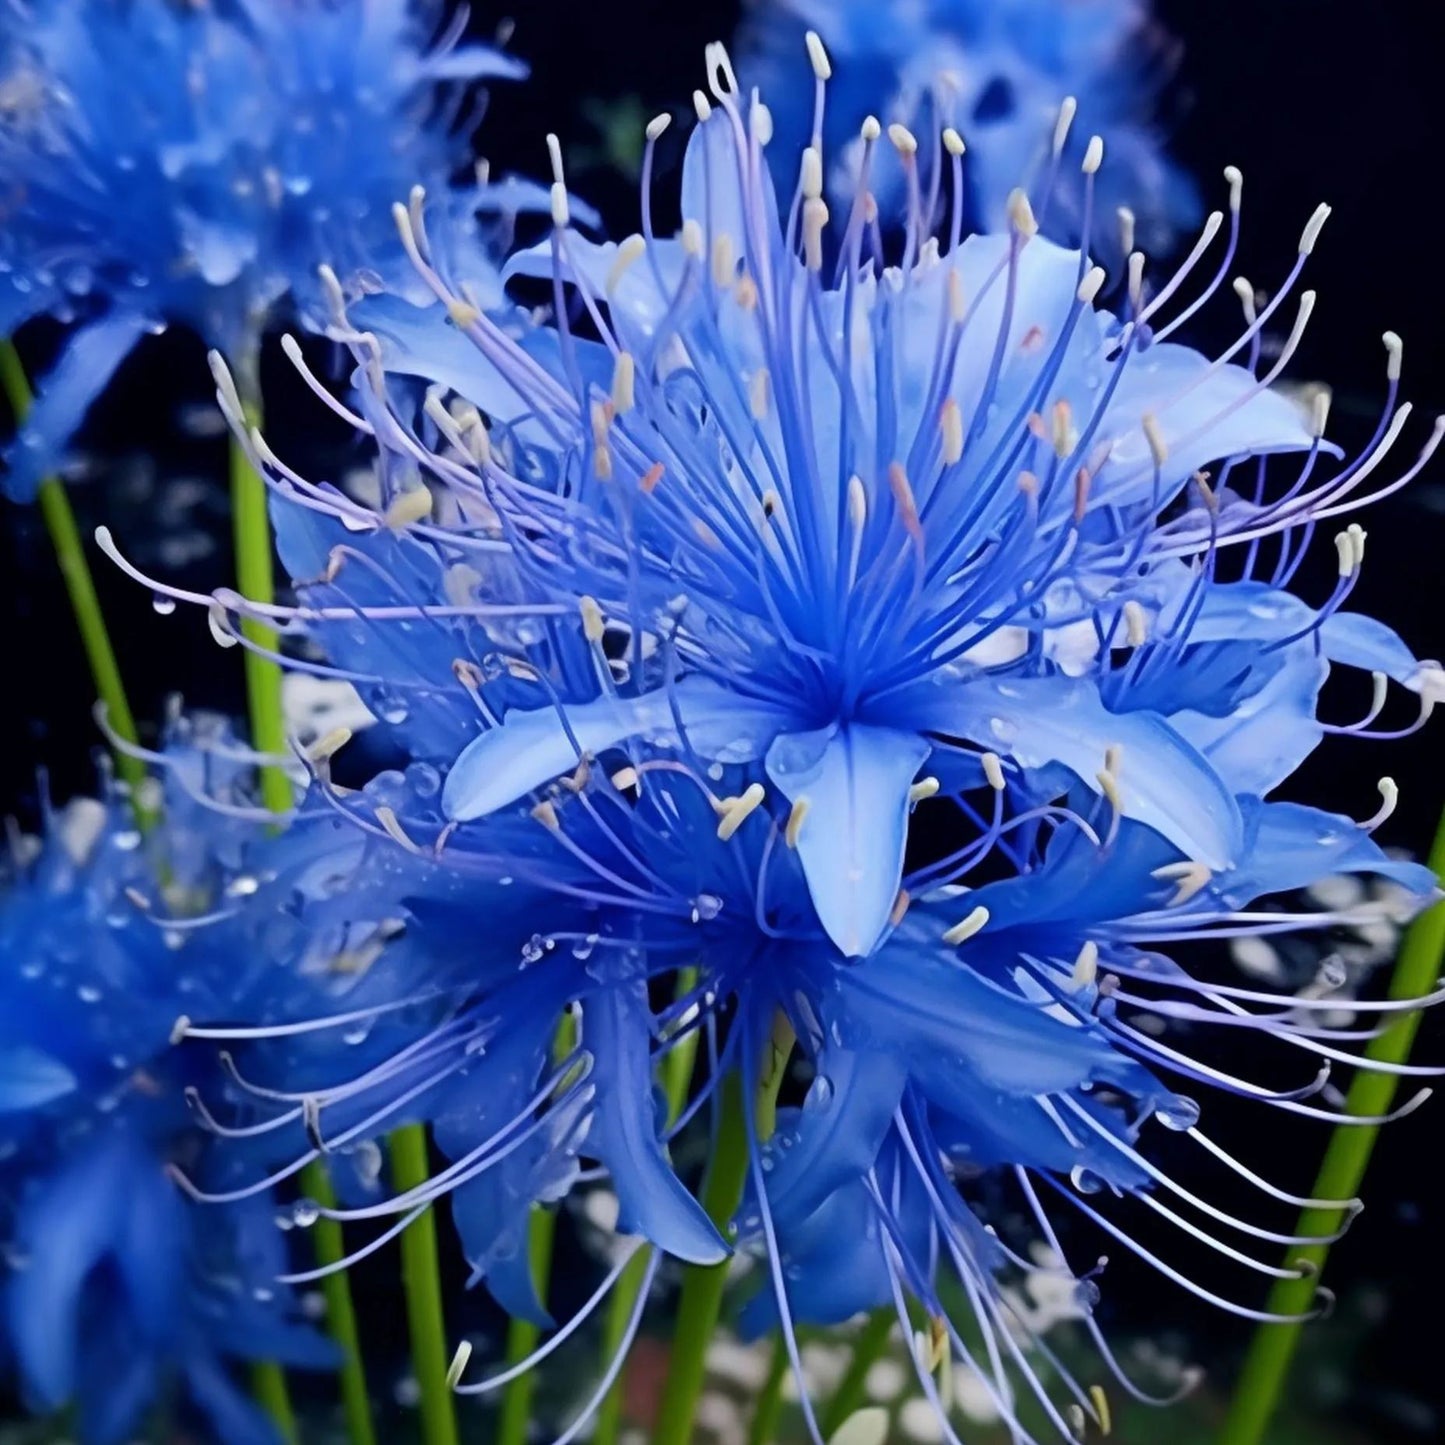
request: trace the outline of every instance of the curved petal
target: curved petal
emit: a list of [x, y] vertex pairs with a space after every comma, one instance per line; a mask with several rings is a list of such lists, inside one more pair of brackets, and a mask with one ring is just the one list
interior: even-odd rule
[[594, 755], [637, 736], [668, 747], [684, 741], [705, 758], [740, 763], [759, 757], [791, 719], [777, 707], [746, 698], [699, 677], [679, 681], [671, 693], [660, 689], [631, 699], [602, 698], [564, 708], [539, 709], [509, 713], [501, 726], [480, 735], [463, 750], [448, 774], [443, 792], [443, 808], [450, 819], [466, 821], [487, 815], [576, 767], [581, 755]]
[[608, 1166], [619, 1198], [619, 1231], [641, 1236], [675, 1257], [696, 1264], [716, 1264], [727, 1258], [730, 1249], [710, 1218], [673, 1172], [657, 1134], [651, 1059], [651, 1017], [644, 980], [609, 984], [583, 1001], [583, 1040], [594, 1057], [598, 1088], [596, 1111], [585, 1150]]
[[1153, 492], [1155, 463], [1142, 421], [1152, 415], [1168, 452], [1160, 468], [1166, 495], [1184, 483], [1199, 469], [1225, 457], [1309, 449], [1314, 443], [1304, 410], [1289, 397], [1269, 389], [1259, 389], [1257, 380], [1247, 369], [1229, 364], [1215, 368], [1209, 359], [1187, 346], [1162, 343], [1131, 356], [1100, 430], [1101, 438], [1113, 439], [1108, 459], [1095, 476], [1096, 501], [1118, 505], [1147, 499]]
[[77, 1086], [77, 1078], [70, 1068], [52, 1055], [25, 1043], [12, 1043], [0, 1048], [0, 1114], [28, 1111], [66, 1095]]
[[1123, 815], [1152, 827], [1189, 857], [1219, 871], [1230, 866], [1239, 853], [1242, 820], [1234, 797], [1210, 762], [1168, 722], [1150, 713], [1110, 713], [1090, 681], [1057, 677], [986, 679], [926, 685], [909, 696], [910, 716], [930, 730], [967, 739], [1011, 758], [1025, 768], [1042, 770], [1058, 763], [1097, 792], [1107, 748], [1120, 747], [1122, 760], [1119, 784]]
[[45, 1409], [59, 1409], [72, 1395], [76, 1385], [81, 1295], [89, 1274], [113, 1247], [125, 1211], [127, 1174], [124, 1152], [114, 1148], [97, 1148], [45, 1183], [22, 1206], [16, 1233], [29, 1264], [10, 1276], [5, 1300], [13, 1355], [28, 1392]]
[[908, 1079], [905, 1064], [883, 1048], [856, 1051], [832, 1047], [818, 1057], [817, 1076], [789, 1128], [779, 1130], [781, 1147], [771, 1147], [766, 1191], [775, 1224], [782, 1230], [810, 1216], [834, 1191], [859, 1182], [874, 1164]]
[[1390, 879], [1419, 897], [1422, 907], [1436, 889], [1435, 875], [1424, 865], [1389, 857], [1361, 826], [1348, 817], [1293, 803], [1265, 803], [1253, 798], [1243, 801], [1247, 843], [1239, 868], [1215, 880], [1212, 888], [1236, 906], [1244, 906], [1262, 896], [1302, 889], [1331, 874], [1372, 873]]
[[1359, 669], [1382, 673], [1414, 692], [1422, 692], [1433, 683], [1438, 686], [1438, 667], [1431, 669], [1417, 660], [1400, 637], [1386, 625], [1366, 615], [1337, 611], [1325, 619], [1320, 626], [1320, 636], [1325, 655], [1333, 662]]
[[68, 340], [59, 360], [38, 386], [36, 398], [7, 456], [6, 494], [16, 501], [31, 501], [43, 477], [58, 465], [91, 406], [147, 327], [147, 321], [129, 312], [113, 314], [80, 329]]
[[915, 733], [853, 722], [816, 732], [783, 734], [774, 740], [765, 757], [768, 776], [794, 805], [808, 808], [797, 835], [797, 850], [822, 927], [847, 957], [868, 953], [885, 927], [896, 898], [902, 872], [909, 806], [908, 791], [931, 746]]

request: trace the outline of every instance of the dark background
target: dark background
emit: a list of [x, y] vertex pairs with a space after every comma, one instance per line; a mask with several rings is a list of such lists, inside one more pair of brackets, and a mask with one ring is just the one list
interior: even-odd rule
[[[1336, 392], [1331, 433], [1345, 443], [1367, 437], [1383, 392], [1382, 329], [1395, 328], [1405, 339], [1404, 393], [1417, 407], [1398, 456], [1409, 458], [1445, 402], [1445, 294], [1432, 199], [1441, 167], [1437, 30], [1431, 6], [1386, 0], [1364, 6], [1344, 0], [1176, 0], [1156, 6], [1158, 17], [1183, 43], [1182, 64], [1164, 99], [1176, 156], [1201, 179], [1209, 205], [1223, 204], [1222, 166], [1234, 162], [1245, 171], [1244, 235], [1236, 270], [1267, 286], [1289, 267], [1302, 225], [1320, 199], [1335, 207], [1307, 276], [1321, 300], [1292, 376], [1328, 380]], [[1438, 1169], [1445, 1118], [1440, 1101], [1384, 1135], [1366, 1191], [1370, 1206], [1332, 1259], [1327, 1277], [1342, 1295], [1336, 1319], [1312, 1332], [1296, 1389], [1355, 1439], [1391, 1445], [1437, 1439], [1445, 1411], [1438, 1329], [1445, 1277], [1439, 1242], [1445, 1223]], [[534, 83], [495, 91], [479, 146], [501, 170], [545, 171], [544, 131], [557, 129], [573, 162], [574, 188], [599, 204], [614, 232], [635, 229], [636, 205], [630, 186], [575, 162], [602, 151], [593, 100], [638, 96], [637, 118], [682, 105], [701, 76], [702, 44], [734, 33], [737, 6], [710, 0], [531, 1], [517, 8], [512, 48], [534, 65]], [[227, 571], [223, 441], [182, 424], [211, 390], [200, 344], [169, 336], [146, 344], [95, 412], [88, 433], [98, 460], [73, 490], [86, 532], [105, 519], [131, 553], [183, 585], [213, 586]], [[35, 825], [38, 769], [59, 798], [92, 785], [90, 683], [38, 516], [0, 503], [0, 809]], [[1351, 605], [1389, 621], [1420, 657], [1445, 653], [1438, 603], [1445, 529], [1445, 463], [1438, 463], [1411, 489], [1369, 512], [1365, 571]], [[240, 711], [240, 660], [213, 647], [201, 614], [155, 615], [148, 597], [94, 558], [133, 704], [143, 722], [157, 719], [165, 692], [183, 685], [188, 704]], [[1438, 760], [1445, 718], [1401, 744], [1329, 744], [1289, 786], [1288, 794], [1363, 817], [1376, 807], [1375, 780], [1384, 771], [1399, 779], [1403, 798], [1384, 840], [1423, 854], [1445, 793]], [[1250, 1327], [1202, 1312], [1186, 1297], [1122, 1269], [1108, 1284], [1109, 1303], [1142, 1329], [1178, 1326], [1223, 1378]], [[1326, 1127], [1251, 1110], [1213, 1130], [1282, 1181], [1303, 1189], [1326, 1139]], [[1325, 537], [1296, 585], [1308, 597], [1323, 598], [1334, 578], [1334, 551]], [[298, 447], [315, 443], [316, 409], [292, 417], [281, 402], [274, 423]], [[1445, 1060], [1445, 1018], [1427, 1020], [1416, 1057]], [[1189, 337], [1205, 349], [1225, 336], [1229, 315], [1214, 311]], [[268, 351], [269, 394], [297, 393]], [[479, 3], [474, 28], [489, 31], [503, 12]], [[26, 337], [27, 356], [41, 361], [50, 338]], [[1352, 698], [1330, 716], [1355, 715]]]

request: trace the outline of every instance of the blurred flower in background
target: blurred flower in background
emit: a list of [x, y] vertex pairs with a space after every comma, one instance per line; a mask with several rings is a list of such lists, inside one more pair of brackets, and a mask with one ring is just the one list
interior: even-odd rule
[[8, 336], [33, 318], [50, 315], [68, 327], [63, 347], [10, 454], [9, 494], [25, 499], [61, 454], [95, 398], [142, 335], [172, 323], [184, 324], [233, 360], [253, 396], [259, 338], [281, 315], [314, 315], [323, 294], [317, 267], [328, 264], [352, 296], [378, 286], [383, 271], [400, 283], [390, 208], [420, 182], [450, 209], [452, 228], [468, 235], [478, 212], [495, 216], [530, 200], [522, 183], [493, 186], [473, 170], [471, 134], [481, 113], [476, 81], [524, 76], [525, 66], [494, 48], [461, 39], [465, 18], [443, 28], [444, 8], [430, 0], [225, 0], [195, 5], [146, 0], [5, 0], [0, 9], [0, 335]]
[[[1039, 206], [1042, 227], [1053, 239], [1084, 246], [1108, 265], [1118, 261], [1134, 242], [1120, 244], [1117, 208], [1128, 207], [1138, 243], [1153, 255], [1168, 250], [1176, 233], [1198, 222], [1200, 206], [1194, 181], [1167, 156], [1159, 101], [1176, 63], [1175, 47], [1150, 17], [1147, 0], [910, 0], [884, 6], [845, 0], [750, 0], [737, 42], [739, 72], [745, 87], [760, 86], [769, 99], [779, 139], [774, 162], [786, 168], [818, 126], [803, 40], [806, 30], [816, 31], [837, 69], [820, 122], [829, 197], [845, 217], [862, 154], [860, 130], [867, 116], [909, 127], [918, 136], [925, 175], [938, 178], [947, 167], [938, 140], [943, 127], [954, 126], [968, 147], [965, 180], [968, 228], [999, 232], [1006, 224], [1009, 192], [1023, 185]], [[875, 162], [869, 182], [885, 215], [897, 212], [904, 188], [904, 170], [886, 153]], [[1088, 211], [1077, 171], [1088, 135], [1101, 134], [1109, 157]], [[1059, 147], [1053, 142], [1060, 106], [1071, 96], [1077, 103], [1081, 134]], [[778, 177], [786, 189], [796, 178], [789, 172]]]

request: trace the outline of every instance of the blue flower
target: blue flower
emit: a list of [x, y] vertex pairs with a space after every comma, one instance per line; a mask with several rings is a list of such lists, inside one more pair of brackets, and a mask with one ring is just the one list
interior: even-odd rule
[[0, 22], [0, 335], [42, 314], [77, 323], [14, 449], [9, 490], [23, 498], [64, 447], [113, 372], [141, 336], [173, 322], [187, 325], [251, 374], [261, 333], [284, 308], [317, 315], [324, 300], [316, 269], [326, 262], [353, 296], [373, 287], [392, 262], [391, 206], [419, 182], [446, 198], [455, 228], [472, 226], [473, 213], [527, 205], [525, 187], [451, 184], [457, 169], [470, 166], [471, 87], [476, 80], [523, 75], [522, 65], [486, 46], [460, 42], [455, 25], [432, 41], [438, 9], [430, 0], [309, 0], [281, 5], [240, 0], [177, 6], [165, 0], [4, 0]]
[[[1313, 524], [1346, 511], [1409, 414], [1393, 409], [1399, 345], [1392, 336], [1388, 412], [1361, 458], [1337, 467], [1323, 421], [1273, 388], [1314, 304], [1307, 292], [1281, 358], [1259, 374], [1260, 337], [1295, 285], [1327, 212], [1312, 217], [1284, 284], [1217, 361], [1168, 339], [1226, 275], [1237, 227], [1238, 176], [1232, 182], [1230, 240], [1212, 282], [1167, 325], [1163, 312], [1205, 250], [1151, 297], [1135, 264], [1115, 314], [1098, 305], [1104, 272], [1036, 234], [1031, 205], [1016, 192], [1008, 232], [936, 244], [916, 216], [900, 268], [862, 260], [864, 205], [854, 206], [838, 277], [825, 278], [817, 157], [802, 165], [806, 198], [783, 225], [759, 157], [764, 113], [740, 114], [724, 52], [710, 60], [719, 108], [697, 127], [683, 171], [681, 239], [592, 244], [561, 224], [552, 239], [509, 260], [508, 276], [552, 278], [559, 304], [570, 286], [603, 341], [556, 329], [520, 329], [465, 302], [413, 222], [406, 228], [417, 268], [449, 310], [391, 309], [364, 333], [337, 329], [357, 349], [367, 425], [387, 458], [391, 531], [430, 511], [423, 475], [463, 524], [451, 533], [448, 592], [502, 563], [506, 593], [479, 599], [514, 616], [503, 639], [540, 639], [579, 611], [607, 657], [525, 704], [513, 690], [490, 708], [465, 703], [432, 655], [426, 685], [455, 699], [424, 723], [472, 735], [448, 771], [442, 803], [454, 822], [486, 815], [633, 736], [669, 744], [717, 766], [759, 762], [779, 821], [792, 814], [811, 895], [830, 937], [849, 957], [869, 953], [893, 908], [903, 865], [911, 790], [977, 782], [982, 752], [1063, 785], [1078, 778], [1211, 870], [1233, 864], [1242, 839], [1236, 792], [1271, 789], [1322, 735], [1312, 707], [1328, 660], [1385, 673], [1429, 701], [1440, 694], [1440, 669], [1416, 663], [1388, 631], [1339, 612], [1359, 568], [1348, 540], [1337, 593], [1316, 610], [1281, 593]], [[1203, 650], [1217, 659], [1182, 703], [1153, 684], [1173, 658]], [[1265, 457], [1299, 452], [1291, 481], [1266, 486]], [[1226, 554], [1262, 576], [1226, 589], [1217, 578]], [[310, 490], [308, 503], [365, 527], [356, 507]], [[259, 454], [282, 492], [308, 486]], [[1260, 547], [1281, 537], [1285, 555], [1265, 569]], [[420, 416], [413, 377], [433, 384]], [[1107, 760], [1128, 757], [1122, 790]], [[435, 733], [425, 755], [445, 762]]]
[[[311, 1100], [308, 1133], [340, 1141], [401, 1111], [430, 1119], [451, 1166], [421, 1190], [332, 1210], [343, 1221], [399, 1217], [447, 1193], [473, 1271], [511, 1313], [548, 1322], [524, 1264], [527, 1211], [602, 1173], [619, 1196], [618, 1230], [685, 1260], [713, 1263], [734, 1246], [762, 1254], [773, 1280], [746, 1309], [748, 1328], [837, 1323], [860, 1310], [919, 1303], [941, 1323], [948, 1349], [978, 1368], [1006, 1415], [1014, 1411], [1007, 1367], [968, 1341], [1028, 1337], [1010, 1285], [1035, 1268], [1007, 1197], [1023, 1200], [1034, 1238], [1057, 1249], [1053, 1217], [1062, 1199], [1193, 1293], [1249, 1319], [1260, 1312], [1216, 1280], [1197, 1280], [1138, 1238], [1120, 1201], [1142, 1207], [1248, 1270], [1275, 1269], [1211, 1233], [1211, 1220], [1268, 1242], [1290, 1242], [1279, 1226], [1228, 1213], [1178, 1182], [1154, 1158], [1159, 1131], [1181, 1132], [1275, 1202], [1298, 1203], [1199, 1132], [1203, 1090], [1231, 1092], [1285, 1113], [1334, 1120], [1337, 1111], [1315, 1102], [1331, 1065], [1353, 1063], [1349, 1038], [1324, 1020], [1339, 1003], [1326, 992], [1295, 999], [1182, 967], [1164, 951], [1171, 943], [1360, 923], [1369, 912], [1252, 907], [1339, 872], [1377, 873], [1423, 902], [1434, 889], [1428, 869], [1390, 859], [1360, 823], [1298, 805], [1241, 797], [1240, 863], [1214, 875], [1083, 787], [1040, 802], [1026, 777], [959, 792], [953, 802], [979, 829], [957, 856], [910, 876], [879, 948], [866, 960], [846, 960], [826, 936], [806, 897], [797, 848], [748, 787], [726, 797], [695, 767], [629, 742], [608, 769], [583, 765], [534, 805], [454, 826], [439, 808], [436, 771], [424, 763], [322, 804], [414, 870], [406, 935], [422, 953], [463, 958], [452, 1008], [384, 1063], [368, 1050], [349, 1069], [333, 1047], [287, 1096]], [[719, 1233], [678, 1177], [666, 1146], [730, 1079], [749, 1092], [796, 1048], [802, 1104], [779, 1110], [775, 1135], [749, 1129], [750, 1187], [729, 1232]], [[1298, 1087], [1271, 1091], [1209, 1062], [1208, 1033], [1237, 1037], [1242, 1029], [1287, 1059], [1302, 1050], [1311, 1060]], [[700, 1030], [712, 1068], [681, 1120], [670, 1119], [653, 1083], [667, 1056]], [[1133, 1391], [1092, 1314], [1098, 1270], [1042, 1269], [1072, 1280], [1080, 1316], [1123, 1388]], [[1062, 1420], [1031, 1352], [1012, 1356], [1028, 1392]], [[1350, 1004], [1386, 1017], [1416, 1001]], [[1065, 1387], [1092, 1413], [1091, 1396], [1064, 1371]], [[1010, 875], [969, 888], [976, 868]], [[959, 1320], [958, 1287], [977, 1323]], [[760, 773], [729, 768], [729, 787]]]
[[[158, 760], [167, 780], [146, 801], [164, 804], [164, 820], [143, 835], [118, 789], [103, 803], [80, 799], [49, 819], [44, 841], [26, 844], [0, 901], [0, 1191], [5, 1203], [5, 1269], [0, 1279], [0, 1350], [32, 1409], [49, 1414], [75, 1402], [82, 1439], [100, 1445], [128, 1439], [145, 1409], [177, 1384], [226, 1445], [271, 1445], [276, 1432], [222, 1362], [270, 1359], [314, 1369], [332, 1364], [332, 1349], [303, 1321], [294, 1295], [276, 1279], [285, 1273], [285, 1250], [267, 1194], [209, 1213], [186, 1199], [170, 1176], [178, 1166], [219, 1187], [244, 1162], [207, 1148], [189, 1102], [193, 1090], [217, 1091], [225, 1082], [210, 1047], [176, 1046], [185, 1014], [232, 1019], [282, 1008], [316, 1010], [319, 993], [299, 969], [298, 934], [281, 910], [291, 886], [256, 872], [257, 853], [275, 850], [246, 800], [251, 761], [222, 725], [178, 719]], [[313, 841], [310, 868], [323, 861]]]
[[[1007, 222], [1009, 193], [1018, 185], [1050, 198], [1041, 218], [1049, 235], [1110, 257], [1120, 255], [1117, 208], [1130, 208], [1133, 233], [1151, 254], [1167, 249], [1175, 233], [1196, 223], [1201, 209], [1195, 185], [1165, 154], [1154, 105], [1174, 63], [1169, 41], [1152, 23], [1144, 0], [924, 0], [885, 11], [841, 0], [751, 0], [738, 43], [741, 78], [769, 98], [778, 141], [779, 181], [791, 187], [790, 158], [814, 136], [816, 121], [805, 34], [813, 31], [838, 71], [822, 120], [823, 155], [830, 158], [826, 191], [846, 215], [862, 150], [858, 132], [868, 116], [918, 132], [925, 167], [937, 174], [948, 166], [938, 135], [944, 126], [957, 128], [969, 150], [963, 173], [970, 219], [975, 228], [1001, 232]], [[890, 155], [875, 158], [872, 183], [886, 220], [903, 210], [907, 173]], [[1091, 199], [1076, 175], [1089, 136], [1100, 134], [1111, 160]], [[1076, 103], [1083, 137], [1055, 135], [1065, 101]]]

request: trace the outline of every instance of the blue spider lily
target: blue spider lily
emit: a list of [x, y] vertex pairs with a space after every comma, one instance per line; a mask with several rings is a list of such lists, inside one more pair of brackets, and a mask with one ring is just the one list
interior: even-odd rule
[[268, 1445], [279, 1437], [225, 1362], [271, 1360], [308, 1368], [329, 1368], [335, 1352], [305, 1320], [295, 1294], [277, 1282], [287, 1265], [268, 1196], [206, 1213], [185, 1199], [170, 1175], [177, 1166], [219, 1182], [243, 1164], [208, 1149], [189, 1102], [193, 1090], [225, 1085], [212, 1049], [177, 1046], [177, 1019], [188, 1013], [230, 1018], [254, 1008], [316, 1007], [317, 991], [294, 965], [299, 954], [278, 905], [291, 890], [266, 884], [250, 867], [261, 831], [245, 796], [252, 761], [223, 727], [177, 719], [163, 752], [165, 821], [143, 836], [118, 788], [105, 802], [80, 800], [49, 816], [43, 841], [21, 840], [0, 900], [0, 1191], [6, 1204], [5, 1264], [0, 1276], [0, 1351], [32, 1410], [49, 1413], [76, 1405], [76, 1427], [87, 1445], [128, 1440], [144, 1412], [175, 1389], [227, 1445]]
[[[1120, 808], [1211, 870], [1230, 867], [1242, 843], [1232, 768], [1244, 746], [1281, 747], [1267, 791], [1321, 735], [1312, 704], [1328, 660], [1389, 675], [1431, 705], [1442, 689], [1439, 667], [1415, 662], [1387, 630], [1343, 614], [1364, 534], [1344, 533], [1339, 590], [1317, 610], [1283, 596], [1313, 526], [1349, 511], [1409, 416], [1394, 406], [1400, 347], [1391, 334], [1387, 413], [1361, 457], [1340, 464], [1323, 436], [1327, 407], [1303, 408], [1274, 389], [1314, 305], [1307, 291], [1278, 360], [1260, 373], [1261, 336], [1296, 284], [1328, 211], [1312, 216], [1284, 284], [1216, 361], [1168, 339], [1227, 275], [1238, 227], [1239, 173], [1230, 170], [1229, 240], [1211, 282], [1170, 320], [1165, 313], [1226, 223], [1215, 212], [1182, 271], [1149, 294], [1136, 252], [1115, 313], [1098, 305], [1106, 277], [1087, 257], [1044, 240], [1021, 192], [1004, 235], [929, 237], [914, 186], [901, 265], [883, 266], [868, 238], [872, 196], [859, 190], [831, 280], [825, 273], [819, 156], [810, 147], [784, 224], [762, 159], [770, 125], [760, 101], [744, 116], [726, 55], [718, 47], [682, 178], [683, 235], [594, 244], [573, 232], [558, 165], [555, 236], [507, 263], [509, 277], [551, 277], [559, 321], [541, 332], [472, 306], [449, 281], [415, 209], [401, 221], [416, 268], [448, 310], [389, 307], [362, 320], [337, 312], [331, 332], [356, 348], [367, 429], [379, 438], [405, 520], [438, 483], [467, 527], [452, 534], [456, 563], [473, 571], [502, 554], [516, 635], [541, 634], [578, 608], [611, 651], [593, 686], [492, 712], [451, 708], [473, 736], [447, 773], [443, 803], [454, 822], [486, 815], [632, 736], [674, 746], [710, 764], [761, 762], [775, 809], [799, 811], [799, 852], [819, 917], [844, 954], [864, 956], [880, 937], [900, 885], [911, 787], [977, 781], [980, 753], [990, 749], [1014, 767], [1107, 790], [1115, 751], [1130, 758]], [[1262, 648], [1242, 680], [1209, 673], [1203, 696], [1176, 710], [1147, 680], [1170, 656], [1225, 638], [1227, 597]], [[1278, 697], [1289, 724], [1235, 727], [1247, 698], [1250, 717]], [[1298, 452], [1290, 480], [1272, 487], [1267, 457]], [[1243, 558], [1244, 591], [1215, 588], [1223, 564]], [[914, 137], [896, 130], [892, 143], [907, 168], [917, 159]], [[282, 490], [309, 485], [258, 453]], [[568, 323], [573, 304], [603, 336], [589, 341]], [[310, 503], [359, 522], [354, 508], [312, 492]], [[1408, 482], [1439, 443], [1438, 429], [1394, 487]], [[1267, 571], [1261, 554], [1271, 538], [1282, 550]], [[422, 415], [412, 377], [431, 385]], [[1086, 189], [1100, 156], [1090, 145]]]
[[[469, 165], [475, 81], [525, 74], [522, 64], [490, 47], [461, 42], [459, 25], [437, 32], [438, 8], [429, 0], [308, 0], [280, 6], [248, 0], [180, 6], [157, 0], [4, 0], [0, 21], [0, 332], [8, 336], [30, 319], [46, 314], [75, 325], [10, 456], [9, 493], [28, 498], [44, 469], [55, 464], [97, 395], [141, 336], [175, 322], [190, 327], [252, 374], [261, 333], [282, 314], [317, 314], [324, 298], [317, 267], [325, 262], [351, 295], [363, 294], [395, 271], [389, 207], [419, 181], [446, 198], [456, 230], [475, 229], [473, 214], [524, 209], [534, 201], [521, 183], [452, 185], [456, 170]], [[490, 266], [474, 279], [495, 285]]]
[[[1018, 1379], [1073, 1441], [1083, 1427], [1051, 1401], [1037, 1362], [1053, 1357], [1027, 1331], [1007, 1286], [1032, 1269], [1027, 1240], [984, 1230], [1009, 1218], [975, 1182], [1009, 1187], [1052, 1248], [1057, 1196], [1196, 1295], [1248, 1319], [1263, 1315], [1217, 1280], [1199, 1281], [1135, 1238], [1126, 1207], [1144, 1208], [1249, 1272], [1278, 1271], [1228, 1242], [1230, 1229], [1272, 1244], [1294, 1240], [1278, 1226], [1231, 1214], [1177, 1182], [1152, 1159], [1157, 1130], [1177, 1132], [1276, 1203], [1301, 1203], [1228, 1154], [1200, 1129], [1201, 1090], [1221, 1090], [1306, 1119], [1342, 1117], [1316, 1100], [1333, 1065], [1357, 1066], [1360, 1032], [1323, 1019], [1338, 1003], [1327, 990], [1298, 1000], [1184, 970], [1163, 951], [1170, 943], [1357, 923], [1353, 912], [1259, 908], [1331, 873], [1367, 872], [1390, 878], [1422, 903], [1434, 890], [1428, 869], [1388, 858], [1363, 824], [1298, 805], [1239, 798], [1245, 840], [1238, 868], [1212, 875], [1084, 789], [1042, 804], [1008, 775], [951, 799], [978, 831], [961, 856], [909, 877], [884, 939], [868, 960], [844, 959], [809, 906], [796, 841], [756, 803], [743, 766], [716, 780], [667, 754], [629, 743], [611, 770], [585, 765], [534, 805], [455, 826], [439, 808], [436, 770], [423, 763], [350, 796], [317, 779], [327, 809], [417, 872], [407, 906], [413, 946], [465, 960], [452, 1007], [384, 1063], [369, 1054], [348, 1069], [333, 1047], [286, 1097], [311, 1099], [310, 1134], [341, 1141], [400, 1107], [432, 1119], [450, 1165], [423, 1189], [337, 1208], [339, 1220], [398, 1219], [447, 1194], [473, 1271], [512, 1312], [549, 1323], [523, 1263], [527, 1208], [604, 1177], [619, 1196], [619, 1229], [682, 1259], [713, 1263], [733, 1247], [761, 1253], [773, 1279], [744, 1315], [751, 1328], [835, 1323], [862, 1309], [919, 1302], [942, 1322], [950, 1349], [978, 1369], [1007, 1417]], [[809, 1081], [800, 1107], [781, 1110], [772, 1139], [750, 1134], [751, 1187], [729, 1231], [719, 1234], [674, 1172], [667, 1149], [730, 1075], [758, 1080], [780, 1030]], [[1208, 1035], [1243, 1031], [1285, 1055], [1302, 1050], [1311, 1061], [1300, 1087], [1268, 1090], [1209, 1062]], [[695, 1029], [707, 1038], [708, 1078], [678, 1123], [662, 1131], [652, 1080], [662, 1059]], [[1120, 1369], [1091, 1311], [1098, 1287], [1092, 1267], [1073, 1277], [1084, 1323], [1124, 1390], [1150, 1398]], [[540, 1360], [579, 1329], [620, 1275], [620, 1264], [537, 1355]], [[953, 1321], [939, 1296], [945, 1274], [964, 1290], [975, 1323]], [[969, 889], [973, 869], [1003, 858], [1015, 873]], [[565, 1053], [553, 1052], [556, 1020], [570, 1010], [577, 1032]], [[1351, 1004], [1371, 1020], [1422, 1001]], [[1063, 1371], [1076, 1410], [1099, 1411], [1089, 1392]], [[521, 1365], [464, 1388], [493, 1389]]]
[[[770, 98], [782, 167], [811, 138], [829, 160], [825, 191], [846, 216], [865, 149], [858, 132], [868, 115], [917, 131], [926, 150], [921, 163], [930, 179], [948, 168], [939, 132], [955, 127], [969, 148], [965, 201], [972, 229], [1002, 232], [1008, 221], [1009, 195], [1021, 184], [1048, 196], [1040, 217], [1048, 234], [1114, 261], [1132, 249], [1135, 237], [1151, 253], [1166, 250], [1175, 234], [1196, 224], [1202, 209], [1194, 182], [1167, 156], [1156, 111], [1177, 55], [1143, 0], [1089, 0], [1061, 5], [1051, 0], [934, 0], [886, 11], [834, 0], [751, 0], [737, 43], [742, 81]], [[1103, 137], [1112, 158], [1092, 197], [1076, 177], [1086, 140], [1059, 133], [1056, 119], [1062, 105], [1077, 109]], [[907, 170], [887, 155], [872, 162], [871, 183], [885, 212], [897, 210], [908, 181]], [[839, 70], [823, 114], [816, 111], [804, 43], [809, 32], [815, 73]]]

